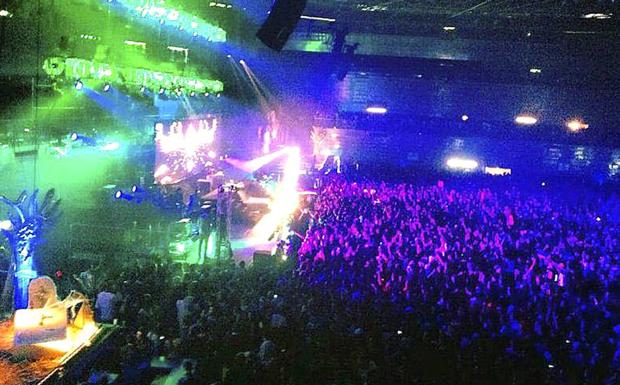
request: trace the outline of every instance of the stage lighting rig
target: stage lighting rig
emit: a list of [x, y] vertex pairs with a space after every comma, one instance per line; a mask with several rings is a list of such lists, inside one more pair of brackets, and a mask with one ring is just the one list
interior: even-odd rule
[[117, 190], [114, 196], [116, 198], [114, 199], [121, 200], [131, 201], [135, 198], [132, 195], [125, 193], [121, 190]]

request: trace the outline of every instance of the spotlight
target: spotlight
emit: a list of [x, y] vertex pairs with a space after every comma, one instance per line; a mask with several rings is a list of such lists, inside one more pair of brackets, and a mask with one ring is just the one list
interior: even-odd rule
[[222, 97], [221, 96], [221, 93], [219, 93], [215, 96], [218, 98]]
[[533, 125], [537, 123], [538, 119], [535, 117], [531, 115], [520, 115], [515, 118], [515, 123], [519, 124], [520, 125]]
[[568, 129], [572, 132], [578, 132], [586, 129], [590, 126], [579, 120], [575, 119], [570, 121], [566, 123], [566, 125]]
[[465, 122], [469, 120], [469, 116], [465, 114], [463, 115], [462, 115], [461, 119], [464, 123]]
[[82, 81], [78, 79], [75, 83], [75, 89], [78, 90], [82, 90], [84, 85]]
[[133, 200], [133, 196], [130, 195], [125, 193], [121, 190], [117, 190], [114, 196], [116, 200], [121, 200], [121, 199], [129, 201]]
[[240, 62], [239, 63], [242, 65], [246, 64], [244, 63], [246, 62], [242, 59], [238, 61]]
[[232, 58], [232, 55], [228, 54], [225, 56], [228, 58]]
[[207, 91], [204, 95], [205, 97], [209, 97], [210, 95], [209, 91], [208, 93]]
[[11, 221], [9, 220], [3, 220], [1, 221], [0, 222], [0, 230], [6, 231], [10, 231], [13, 229], [13, 225]]
[[142, 193], [146, 191], [141, 187], [137, 185], [133, 184], [131, 188], [132, 193], [136, 194], [137, 193]]
[[81, 143], [82, 145], [91, 146], [97, 146], [97, 141], [93, 138], [81, 135], [76, 132], [72, 132], [69, 137], [71, 141]]
[[366, 112], [370, 114], [386, 114], [387, 112], [387, 108], [378, 106], [371, 106], [366, 108]]
[[104, 93], [105, 92], [107, 92], [111, 89], [111, 85], [108, 83], [106, 83], [103, 88]]
[[449, 158], [446, 163], [447, 167], [451, 169], [457, 169], [467, 171], [469, 171], [477, 169], [479, 165], [477, 161], [471, 159], [459, 158]]

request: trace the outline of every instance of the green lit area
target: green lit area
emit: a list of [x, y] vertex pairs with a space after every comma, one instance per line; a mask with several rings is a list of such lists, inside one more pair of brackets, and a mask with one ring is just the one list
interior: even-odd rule
[[174, 7], [162, 1], [157, 3], [143, 0], [118, 0], [118, 3], [126, 7], [129, 12], [136, 13], [141, 17], [150, 19], [162, 24], [167, 24], [181, 31], [187, 30], [193, 37], [201, 37], [213, 42], [225, 42], [227, 34], [225, 30], [206, 21], [196, 16]]
[[[225, 87], [217, 57], [226, 58], [215, 46], [227, 41], [228, 33], [219, 23], [230, 22], [231, 10], [195, 2], [171, 1], [42, 0], [29, 2], [9, 2], [7, 9], [1, 4], [0, 86], [4, 91], [0, 96], [0, 194], [15, 198], [24, 190], [54, 188], [62, 202], [62, 219], [44, 247], [53, 255], [48, 260], [52, 266], [55, 259], [81, 254], [147, 253], [156, 249], [169, 257], [179, 251], [170, 249], [176, 238], [176, 228], [167, 225], [180, 215], [173, 210], [166, 211], [153, 202], [114, 200], [116, 190], [130, 191], [133, 185], [152, 186], [154, 159], [153, 127], [155, 122], [166, 119], [183, 119], [190, 115], [211, 113]], [[197, 263], [190, 244], [185, 254], [188, 263]], [[209, 240], [208, 256], [213, 256], [213, 239]]]
[[286, 48], [287, 50], [308, 52], [323, 53], [331, 52], [333, 36], [328, 33], [302, 33], [300, 34], [294, 34], [288, 42]]
[[[12, 18], [5, 18], [8, 28], [4, 28], [3, 54], [0, 75], [9, 76], [32, 76], [43, 69], [43, 74], [54, 78], [78, 74], [84, 77], [110, 77], [131, 84], [153, 84], [155, 88], [161, 83], [200, 91], [219, 92], [223, 91], [223, 84], [214, 73], [218, 72], [211, 45], [226, 41], [227, 32], [216, 25], [218, 20], [210, 22], [195, 14], [206, 14], [199, 8], [187, 11], [159, 0], [157, 7], [148, 6], [154, 2], [139, 1], [111, 2], [95, 0], [68, 0], [60, 2], [41, 0], [41, 9], [37, 9], [37, 2], [24, 2], [11, 11]], [[38, 24], [29, 22], [40, 10], [42, 15]], [[149, 15], [165, 15], [166, 22], [162, 23]], [[148, 9], [143, 17], [135, 8]]]
[[[45, 72], [52, 78], [63, 77], [70, 80], [78, 80], [95, 79], [109, 82], [113, 84], [140, 85], [153, 89], [163, 88], [181, 88], [188, 91], [217, 93], [225, 90], [222, 81], [181, 76], [172, 73], [148, 70], [149, 69], [117, 66], [105, 63], [101, 63], [90, 60], [74, 58], [65, 59], [57, 57], [47, 59], [44, 65]], [[150, 66], [145, 62], [145, 66]]]

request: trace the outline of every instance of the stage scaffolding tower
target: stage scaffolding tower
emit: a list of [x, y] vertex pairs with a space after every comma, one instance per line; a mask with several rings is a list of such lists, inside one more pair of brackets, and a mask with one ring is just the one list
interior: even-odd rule
[[227, 260], [232, 258], [232, 251], [230, 239], [233, 198], [235, 191], [234, 186], [223, 185], [218, 188], [216, 215], [216, 229], [215, 254], [216, 260], [220, 261]]

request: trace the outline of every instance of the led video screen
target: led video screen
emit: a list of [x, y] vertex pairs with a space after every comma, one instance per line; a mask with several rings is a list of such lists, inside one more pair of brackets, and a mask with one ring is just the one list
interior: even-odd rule
[[211, 116], [202, 118], [168, 122], [159, 122], [155, 124], [156, 161], [154, 178], [156, 183], [163, 185], [176, 184], [189, 178], [202, 176], [206, 174], [218, 155], [216, 145], [216, 135], [218, 123], [218, 118]]

